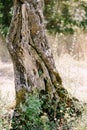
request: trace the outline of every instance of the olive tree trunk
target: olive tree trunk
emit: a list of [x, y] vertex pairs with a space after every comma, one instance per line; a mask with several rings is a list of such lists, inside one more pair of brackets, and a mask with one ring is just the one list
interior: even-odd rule
[[[13, 16], [10, 27], [9, 32], [7, 36], [7, 46], [11, 56], [13, 62], [15, 79], [15, 87], [16, 91], [17, 103], [18, 104], [22, 101], [25, 95], [26, 91], [31, 92], [37, 89], [38, 91], [42, 93], [46, 93], [49, 95], [50, 99], [56, 99], [56, 103], [56, 105], [59, 100], [61, 97], [61, 99], [68, 96], [66, 96], [67, 92], [62, 86], [62, 81], [60, 76], [56, 69], [52, 53], [50, 48], [49, 47], [47, 39], [45, 33], [44, 21], [43, 14], [43, 4], [44, 6], [43, 0], [17, 0], [15, 1], [14, 2], [14, 9]], [[55, 110], [57, 107], [55, 104]], [[67, 97], [67, 102], [68, 102], [68, 98]]]

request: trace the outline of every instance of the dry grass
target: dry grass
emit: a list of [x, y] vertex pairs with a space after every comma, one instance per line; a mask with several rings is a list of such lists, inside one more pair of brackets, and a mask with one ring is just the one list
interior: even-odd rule
[[64, 86], [65, 86], [72, 95], [76, 97], [81, 101], [87, 102], [87, 95], [86, 97], [87, 89], [87, 61], [77, 61], [73, 59], [70, 55], [66, 54], [58, 58], [56, 65], [58, 70], [59, 70], [61, 77], [62, 77]]
[[[87, 130], [87, 105], [83, 105], [83, 103], [87, 103], [87, 47], [85, 43], [86, 41], [86, 34], [84, 37], [82, 34], [81, 39], [78, 40], [77, 38], [77, 41], [80, 41], [81, 44], [80, 45], [82, 44], [82, 46], [80, 46], [81, 47], [79, 52], [78, 54], [78, 50], [76, 55], [76, 53], [71, 56], [71, 54], [66, 52], [69, 52], [60, 46], [62, 46], [63, 37], [62, 36], [59, 42], [58, 39], [60, 38], [56, 37], [55, 38], [51, 37], [50, 40], [51, 38], [51, 45], [55, 61], [56, 67], [60, 74], [62, 78], [64, 87], [69, 91], [70, 95], [71, 95], [77, 98], [81, 101], [81, 106], [83, 106], [83, 107], [82, 111], [83, 109], [82, 117], [78, 118], [79, 119], [75, 121], [73, 125], [75, 126], [70, 130]], [[60, 54], [59, 55], [58, 50], [60, 50]], [[82, 54], [82, 57], [78, 56], [81, 54]], [[84, 43], [85, 47], [83, 45], [82, 43]], [[59, 49], [58, 46], [58, 45], [60, 45]], [[79, 48], [79, 46], [78, 46], [77, 48]], [[79, 36], [78, 38], [80, 38]], [[69, 47], [68, 49], [70, 49]], [[79, 107], [78, 105], [77, 107]], [[81, 109], [80, 107], [79, 109]], [[70, 43], [70, 40], [69, 41]], [[79, 45], [79, 42], [78, 44]]]
[[9, 130], [10, 126], [9, 116], [13, 114], [13, 109], [15, 106], [15, 92], [14, 81], [13, 66], [11, 62], [11, 60], [8, 52], [6, 47], [4, 39], [3, 40], [0, 36], [0, 45], [1, 43], [0, 48], [0, 130]]

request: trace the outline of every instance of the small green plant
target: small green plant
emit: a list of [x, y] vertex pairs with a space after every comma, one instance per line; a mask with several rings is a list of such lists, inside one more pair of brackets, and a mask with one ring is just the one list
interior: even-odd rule
[[[12, 126], [13, 124], [13, 129], [16, 130], [43, 130], [45, 126], [46, 127], [47, 127], [45, 122], [45, 124], [43, 124], [41, 117], [42, 112], [41, 108], [42, 102], [37, 95], [27, 95], [26, 98], [26, 100], [24, 104], [20, 104], [20, 106], [21, 107], [17, 108], [16, 113], [13, 119], [13, 123]], [[17, 114], [18, 112], [18, 116]]]

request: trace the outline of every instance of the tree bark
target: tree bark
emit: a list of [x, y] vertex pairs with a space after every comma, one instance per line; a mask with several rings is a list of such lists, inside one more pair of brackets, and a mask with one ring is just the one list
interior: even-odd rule
[[62, 85], [62, 81], [60, 76], [56, 69], [52, 53], [50, 48], [49, 47], [47, 39], [45, 33], [44, 21], [43, 12], [43, 0], [18, 0], [14, 1], [14, 11], [13, 16], [10, 27], [9, 32], [7, 36], [7, 46], [11, 56], [13, 62], [15, 79], [15, 84], [17, 105], [24, 100], [24, 99], [26, 92], [26, 91], [31, 92], [36, 90], [36, 89], [40, 92], [38, 93], [48, 94], [50, 99], [51, 99], [55, 100], [54, 109], [54, 119], [56, 115], [57, 104], [58, 106], [58, 102], [61, 98], [62, 101], [67, 103], [67, 105], [69, 105], [73, 102], [72, 101], [71, 99], [67, 97], [68, 92], [67, 94], [66, 88], [65, 90]]

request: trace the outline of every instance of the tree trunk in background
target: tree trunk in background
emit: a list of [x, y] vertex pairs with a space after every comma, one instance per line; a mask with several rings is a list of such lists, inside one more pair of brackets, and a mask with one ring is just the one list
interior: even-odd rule
[[[56, 69], [55, 64], [53, 58], [53, 56], [49, 47], [47, 39], [45, 35], [45, 29], [44, 25], [43, 10], [42, 12], [43, 6], [43, 1], [41, 0], [20, 0], [16, 0], [18, 1], [14, 2], [14, 10], [13, 17], [11, 23], [9, 32], [7, 38], [7, 45], [13, 62], [15, 78], [15, 86], [16, 90], [17, 104], [19, 104], [23, 99], [25, 95], [26, 91], [31, 92], [36, 90], [37, 88], [39, 92], [40, 93], [44, 93], [49, 95], [50, 99], [56, 99], [56, 105], [61, 97], [62, 98], [66, 97], [67, 92], [62, 86], [62, 81], [60, 76]], [[55, 109], [58, 107], [57, 106], [53, 108]], [[67, 100], [68, 102], [68, 97]]]

